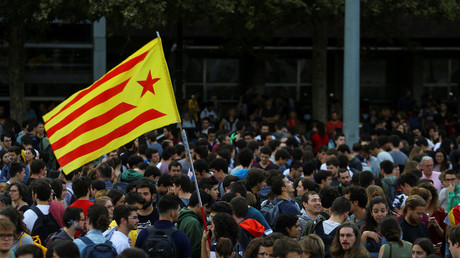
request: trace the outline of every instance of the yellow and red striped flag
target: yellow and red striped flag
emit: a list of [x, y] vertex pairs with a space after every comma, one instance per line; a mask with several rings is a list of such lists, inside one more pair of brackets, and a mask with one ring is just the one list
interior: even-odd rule
[[131, 141], [146, 132], [174, 123], [179, 123], [180, 119], [160, 38], [156, 38], [137, 51], [89, 87], [78, 92], [67, 99], [43, 117], [45, 121], [45, 128], [55, 155], [66, 174], [95, 159]]

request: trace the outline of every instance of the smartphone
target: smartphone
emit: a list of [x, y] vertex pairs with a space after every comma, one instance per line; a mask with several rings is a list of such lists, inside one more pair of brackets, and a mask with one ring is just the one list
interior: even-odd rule
[[430, 221], [435, 220], [435, 217], [429, 217], [429, 219]]

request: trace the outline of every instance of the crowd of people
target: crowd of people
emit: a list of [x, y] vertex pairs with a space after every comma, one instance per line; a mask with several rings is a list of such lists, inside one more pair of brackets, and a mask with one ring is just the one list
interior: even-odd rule
[[[42, 121], [38, 118], [27, 119], [21, 126], [10, 120], [2, 120], [2, 132], [0, 142], [0, 257], [139, 257], [410, 257], [460, 257], [460, 205], [460, 139], [457, 135], [455, 118], [445, 104], [430, 103], [416, 115], [405, 110], [372, 112], [363, 120], [359, 143], [347, 143], [339, 113], [333, 111], [328, 122], [313, 121], [303, 131], [300, 117], [288, 100], [284, 100], [268, 98], [260, 108], [250, 113], [251, 105], [229, 110], [228, 116], [221, 117], [218, 102], [210, 102], [201, 110], [196, 97], [192, 97], [185, 108], [182, 124], [190, 144], [185, 147], [178, 125], [171, 125], [145, 134], [117, 149], [67, 174], [62, 171], [49, 143]], [[242, 115], [242, 110], [252, 115]]]

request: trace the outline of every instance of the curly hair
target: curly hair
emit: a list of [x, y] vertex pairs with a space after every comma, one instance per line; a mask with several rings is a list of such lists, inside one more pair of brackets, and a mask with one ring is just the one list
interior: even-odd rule
[[389, 242], [393, 241], [398, 243], [400, 247], [403, 247], [403, 243], [400, 238], [401, 236], [401, 229], [399, 223], [396, 218], [395, 218], [391, 216], [386, 216], [388, 217], [383, 218], [381, 222], [380, 223], [380, 231], [381, 233], [387, 240]]
[[226, 237], [232, 241], [233, 245], [237, 242], [239, 235], [239, 229], [238, 225], [235, 221], [232, 216], [226, 213], [221, 212], [212, 217], [212, 221], [214, 228], [214, 238], [217, 242], [221, 237]]
[[22, 212], [20, 212], [14, 208], [12, 207], [7, 207], [0, 211], [0, 215], [2, 215], [10, 219], [11, 221], [15, 226], [15, 232], [16, 236], [18, 236], [23, 232], [29, 234], [31, 234], [30, 233], [25, 224], [23, 221], [23, 217]]
[[367, 231], [373, 231], [379, 226], [375, 220], [372, 215], [372, 210], [374, 205], [380, 204], [384, 204], [388, 210], [388, 207], [389, 209], [388, 203], [385, 198], [384, 198], [380, 196], [375, 196], [377, 197], [372, 198], [369, 204], [366, 209], [366, 215], [364, 223], [361, 229], [362, 232]]

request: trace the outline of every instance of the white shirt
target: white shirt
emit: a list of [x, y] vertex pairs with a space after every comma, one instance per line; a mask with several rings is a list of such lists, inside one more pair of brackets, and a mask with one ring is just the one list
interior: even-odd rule
[[323, 221], [323, 229], [325, 234], [330, 234], [330, 232], [334, 230], [336, 228], [342, 224], [332, 221], [328, 220], [324, 220], [326, 221]]
[[117, 252], [119, 255], [124, 250], [131, 247], [129, 243], [129, 239], [126, 235], [119, 231], [115, 231], [112, 236], [110, 240], [113, 244], [114, 245]]
[[[23, 221], [31, 233], [36, 221], [38, 218], [37, 214], [31, 209], [29, 209], [24, 213], [24, 217]], [[49, 205], [37, 205], [37, 207], [44, 215], [48, 215], [49, 213]]]

